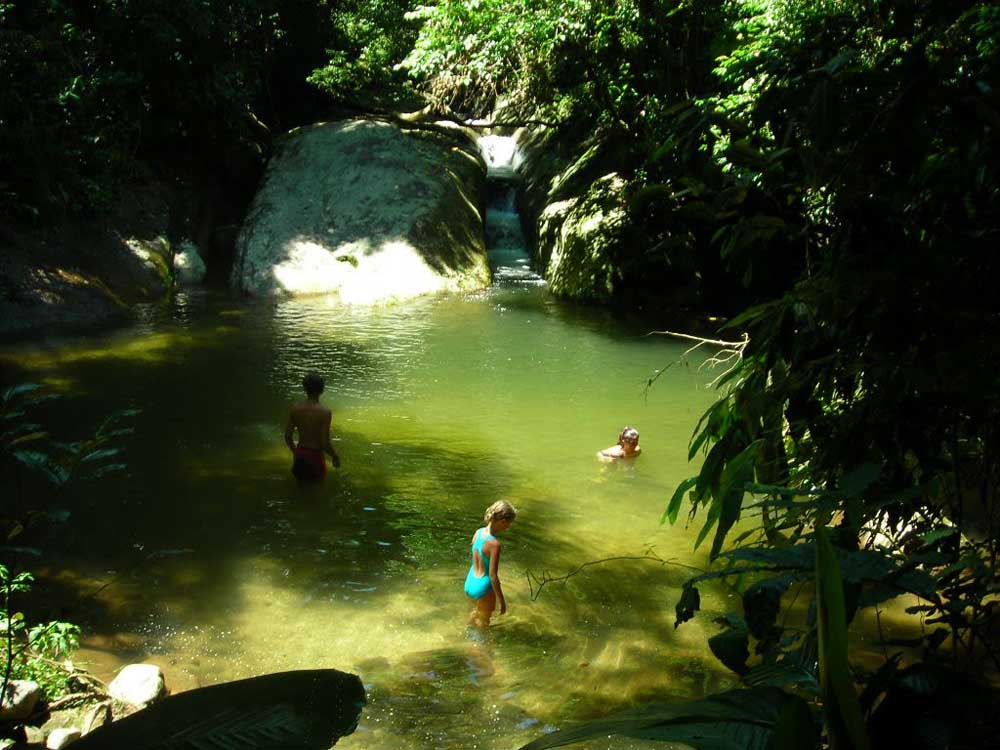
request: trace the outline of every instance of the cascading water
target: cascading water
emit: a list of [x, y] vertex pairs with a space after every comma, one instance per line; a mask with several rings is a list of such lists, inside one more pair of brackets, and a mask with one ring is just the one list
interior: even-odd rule
[[517, 169], [520, 159], [515, 140], [512, 136], [484, 135], [479, 138], [480, 149], [487, 166], [487, 205], [485, 223], [487, 245], [495, 283], [502, 284], [544, 284], [544, 280], [532, 270], [531, 263], [516, 206], [516, 196], [519, 179]]

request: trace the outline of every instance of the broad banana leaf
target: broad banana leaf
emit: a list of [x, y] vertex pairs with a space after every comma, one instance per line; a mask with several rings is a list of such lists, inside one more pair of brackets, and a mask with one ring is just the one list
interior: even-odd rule
[[[809, 714], [809, 708], [801, 698], [774, 687], [763, 687], [747, 690], [736, 690], [720, 693], [701, 700], [651, 705], [621, 713], [541, 737], [524, 746], [519, 750], [541, 750], [563, 746], [593, 737], [614, 734], [635, 738], [657, 740], [674, 746], [681, 745], [701, 750], [767, 750], [771, 745], [779, 719], [789, 713], [785, 710], [791, 702], [803, 704], [793, 712], [796, 716]], [[817, 746], [817, 732], [796, 735], [799, 742], [796, 750], [811, 750]]]
[[824, 526], [816, 526], [816, 591], [820, 680], [830, 745], [833, 750], [869, 750], [870, 745], [848, 661], [848, 636], [842, 577], [836, 553]]
[[183, 692], [84, 736], [71, 745], [72, 750], [246, 750], [328, 750], [339, 738], [354, 732], [365, 698], [362, 683], [357, 676], [331, 669], [275, 673]]

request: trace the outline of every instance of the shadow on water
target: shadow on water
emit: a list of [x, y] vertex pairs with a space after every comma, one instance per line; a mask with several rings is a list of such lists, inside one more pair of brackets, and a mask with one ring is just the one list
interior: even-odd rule
[[687, 349], [689, 344], [651, 333], [666, 330], [715, 338], [727, 339], [732, 337], [716, 330], [724, 321], [707, 321], [684, 310], [661, 312], [654, 317], [650, 312], [630, 307], [627, 301], [620, 301], [608, 306], [588, 305], [554, 297], [545, 288], [515, 287], [493, 295], [496, 303], [510, 311], [530, 315], [544, 315], [558, 320], [567, 327], [580, 329], [615, 341], [627, 337], [631, 342], [651, 346], [663, 346], [665, 341], [675, 343], [679, 353]]

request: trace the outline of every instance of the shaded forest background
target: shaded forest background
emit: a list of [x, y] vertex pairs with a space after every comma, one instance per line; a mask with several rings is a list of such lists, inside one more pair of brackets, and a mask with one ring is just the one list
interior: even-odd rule
[[[742, 582], [742, 610], [724, 621], [711, 649], [752, 688], [785, 687], [825, 708], [828, 734], [862, 747], [861, 736], [924, 748], [928, 737], [974, 748], [997, 740], [995, 716], [969, 680], [1000, 669], [996, 627], [1000, 460], [1000, 386], [994, 354], [1000, 344], [1000, 310], [995, 302], [1000, 240], [1000, 5], [966, 0], [699, 0], [444, 0], [425, 6], [402, 1], [242, 0], [0, 1], [0, 216], [18, 226], [107, 214], [127, 184], [154, 175], [249, 198], [275, 133], [345, 111], [427, 105], [464, 116], [550, 123], [551, 148], [572, 160], [583, 137], [627, 179], [629, 235], [613, 256], [618, 293], [626, 297], [640, 286], [667, 302], [676, 284], [696, 287], [702, 304], [731, 318], [724, 335], [734, 341], [719, 400], [697, 427], [690, 455], [705, 454], [701, 472], [675, 491], [665, 516], [674, 522], [684, 506], [704, 521], [703, 537], [725, 565], [710, 575]], [[904, 593], [918, 594], [927, 632], [917, 643], [887, 644], [885, 667], [874, 674], [841, 674], [839, 681], [864, 685], [856, 720], [834, 700], [837, 678], [821, 674], [823, 577], [832, 575], [822, 529], [828, 526], [839, 563], [844, 617]], [[816, 595], [810, 621], [796, 630], [777, 615], [803, 584]], [[697, 611], [697, 580], [677, 607], [680, 622]], [[727, 533], [750, 510], [757, 521], [734, 543]]]

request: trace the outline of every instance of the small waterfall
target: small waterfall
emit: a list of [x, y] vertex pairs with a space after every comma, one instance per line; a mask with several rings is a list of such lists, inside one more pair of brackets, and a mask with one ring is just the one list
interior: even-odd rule
[[544, 280], [532, 270], [531, 263], [516, 206], [516, 198], [519, 180], [517, 169], [520, 159], [515, 140], [512, 136], [484, 135], [479, 138], [480, 150], [487, 165], [487, 203], [485, 225], [487, 246], [495, 284], [544, 284]]

